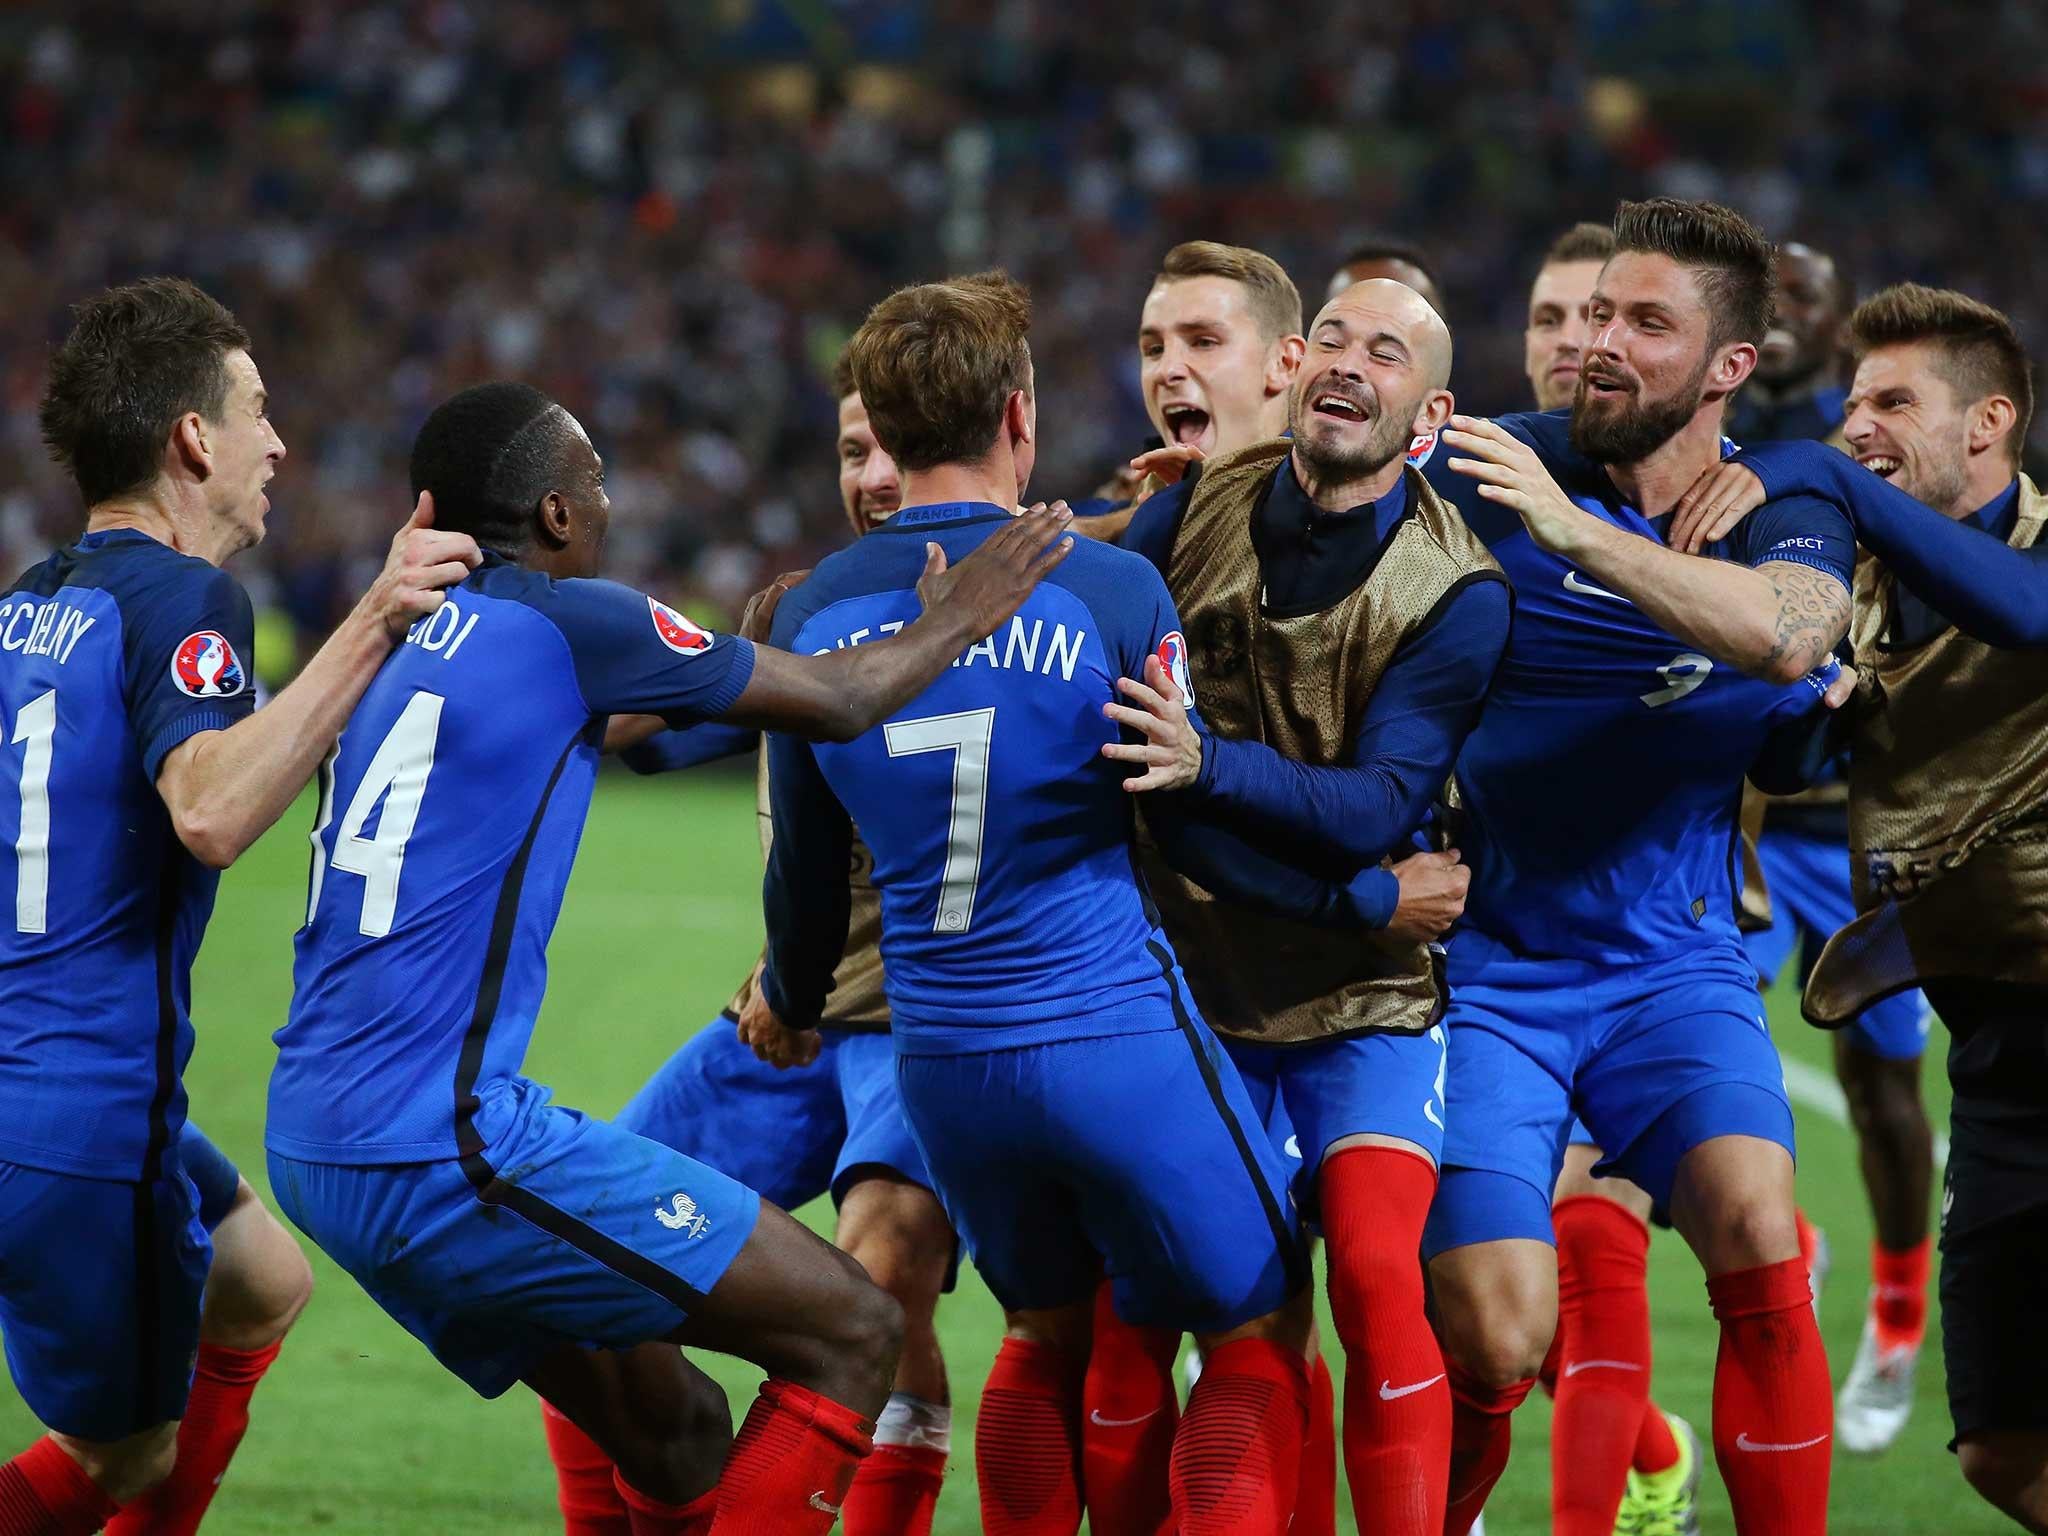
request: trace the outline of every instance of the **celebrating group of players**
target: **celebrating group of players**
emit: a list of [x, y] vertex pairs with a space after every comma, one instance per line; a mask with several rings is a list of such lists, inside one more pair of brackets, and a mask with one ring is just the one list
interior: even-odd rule
[[[1850, 308], [1832, 264], [1714, 205], [1654, 199], [1560, 238], [1531, 290], [1527, 367], [1540, 415], [1454, 415], [1452, 333], [1414, 252], [1362, 251], [1309, 325], [1286, 273], [1257, 251], [1196, 241], [1166, 255], [1137, 332], [1146, 404], [1164, 443], [1132, 463], [1130, 495], [1023, 511], [1038, 435], [1027, 295], [998, 273], [901, 289], [867, 315], [836, 379], [847, 549], [759, 595], [732, 636], [597, 576], [608, 513], [600, 454], [561, 405], [515, 382], [469, 388], [431, 413], [412, 450], [415, 509], [377, 582], [290, 687], [253, 708], [249, 603], [220, 564], [260, 538], [280, 442], [245, 331], [190, 283], [160, 278], [91, 298], [53, 361], [41, 422], [88, 508], [86, 534], [14, 580], [0, 607], [0, 878], [14, 881], [15, 923], [0, 923], [0, 1325], [15, 1386], [51, 1433], [0, 1468], [0, 1536], [194, 1530], [246, 1426], [250, 1396], [311, 1288], [297, 1245], [186, 1116], [190, 970], [218, 876], [319, 775], [307, 909], [270, 1091], [265, 1147], [278, 1207], [447, 1367], [488, 1397], [522, 1380], [539, 1395], [567, 1533], [926, 1532], [949, 1454], [948, 1382], [932, 1321], [964, 1248], [1006, 1311], [974, 1442], [983, 1528], [999, 1535], [1332, 1532], [1340, 1452], [1360, 1529], [1417, 1536], [1470, 1531], [1508, 1458], [1510, 1415], [1540, 1378], [1556, 1397], [1552, 1529], [1569, 1536], [1694, 1531], [1701, 1448], [1651, 1397], [1646, 1258], [1652, 1222], [1673, 1226], [1699, 1257], [1721, 1334], [1711, 1440], [1741, 1533], [1824, 1531], [1833, 1446], [1879, 1450], [1904, 1424], [1925, 1315], [1931, 1137], [1917, 1097], [1927, 998], [1950, 1029], [1954, 1117], [1943, 1232], [1944, 1345], [1958, 1450], [1969, 1482], [2029, 1530], [2048, 1530], [2047, 1330], [2026, 1289], [2048, 1254], [2047, 755], [2048, 582], [2031, 552], [2048, 506], [2017, 467], [2033, 403], [2027, 357], [2006, 317], [1962, 295], [1904, 284]], [[610, 1123], [558, 1106], [520, 1068], [600, 754], [652, 773], [759, 747], [767, 951], [720, 1021], [691, 1038]], [[1833, 1026], [1878, 1218], [1871, 1314], [1838, 1411], [1811, 1303], [1822, 1251], [1794, 1205], [1793, 1119], [1757, 989], [1799, 939], [1808, 947], [1807, 1014]], [[742, 1426], [678, 1345], [739, 1355], [768, 1375]], [[1341, 1415], [1313, 1319], [1313, 1236], [1347, 1368]], [[827, 1190], [839, 1208], [836, 1249], [784, 1213]], [[1744, 881], [1744, 784], [1774, 799]], [[1186, 1334], [1201, 1368], [1183, 1413], [1172, 1368]], [[1831, 374], [1844, 326], [1857, 358], [1846, 395]]]

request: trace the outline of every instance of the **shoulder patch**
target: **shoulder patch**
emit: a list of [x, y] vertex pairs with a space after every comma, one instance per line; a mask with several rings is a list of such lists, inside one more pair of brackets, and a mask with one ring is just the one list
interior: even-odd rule
[[247, 675], [240, 659], [225, 636], [216, 631], [206, 630], [188, 635], [175, 649], [171, 664], [172, 681], [182, 693], [195, 698], [226, 698], [241, 694], [247, 686]]
[[1438, 433], [1435, 428], [1412, 438], [1406, 453], [1406, 461], [1410, 466], [1419, 469], [1426, 465], [1434, 455], [1438, 442]]
[[703, 653], [713, 645], [713, 636], [695, 624], [679, 611], [649, 596], [647, 600], [656, 632], [666, 646], [677, 653], [687, 656]]
[[1156, 654], [1167, 674], [1181, 694], [1183, 701], [1191, 707], [1195, 701], [1188, 658], [1188, 649], [1183, 633], [1176, 629], [1164, 636], [1159, 643]]

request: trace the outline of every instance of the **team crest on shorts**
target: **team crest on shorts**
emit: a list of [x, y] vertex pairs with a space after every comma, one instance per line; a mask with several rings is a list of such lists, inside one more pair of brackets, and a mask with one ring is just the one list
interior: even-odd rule
[[674, 1195], [669, 1208], [657, 1205], [654, 1210], [655, 1218], [666, 1228], [673, 1231], [686, 1231], [688, 1238], [695, 1239], [703, 1237], [709, 1230], [709, 1218], [700, 1213], [693, 1199], [685, 1193], [679, 1192]]
[[224, 698], [239, 695], [247, 687], [247, 677], [240, 660], [225, 637], [218, 632], [208, 630], [189, 634], [174, 651], [171, 667], [172, 681], [182, 693], [195, 698]]
[[696, 625], [679, 611], [649, 596], [648, 601], [655, 628], [660, 638], [670, 649], [686, 656], [703, 653], [712, 646], [714, 636]]
[[1157, 656], [1166, 672], [1181, 694], [1183, 701], [1192, 706], [1194, 699], [1186, 640], [1182, 632], [1176, 630], [1165, 635], [1158, 645]]

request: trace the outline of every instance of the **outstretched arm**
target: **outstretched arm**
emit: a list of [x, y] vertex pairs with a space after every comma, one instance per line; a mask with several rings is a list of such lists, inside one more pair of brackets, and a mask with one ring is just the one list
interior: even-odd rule
[[1755, 475], [1761, 494], [1772, 499], [1794, 494], [1816, 495], [1843, 508], [1854, 522], [1858, 538], [1901, 581], [1965, 633], [1995, 647], [2024, 648], [2048, 646], [2048, 546], [2017, 550], [1975, 527], [1965, 525], [1925, 505], [1840, 453], [1817, 444], [1786, 442], [1746, 450], [1734, 460]]
[[921, 617], [892, 638], [817, 656], [798, 656], [763, 646], [756, 651], [753, 670], [738, 698], [717, 717], [730, 723], [833, 741], [850, 741], [898, 710], [932, 683], [969, 646], [989, 635], [1016, 612], [1033, 588], [1071, 550], [1070, 517], [1063, 503], [1020, 515], [988, 538], [952, 571], [939, 545], [930, 544], [928, 564], [917, 588], [926, 609]]
[[1688, 555], [1617, 527], [1577, 506], [1562, 492], [1533, 449], [1492, 422], [1456, 416], [1444, 440], [1459, 453], [1447, 467], [1477, 481], [1479, 495], [1516, 511], [1538, 544], [1578, 566], [1591, 581], [1627, 599], [1671, 635], [1751, 675], [1788, 685], [1824, 663], [1847, 631], [1851, 601], [1845, 573], [1813, 562], [1805, 548], [1843, 542], [1822, 531], [1796, 540], [1781, 558], [1765, 558], [1752, 565]]
[[284, 813], [333, 745], [368, 684], [414, 621], [439, 610], [447, 588], [460, 583], [482, 560], [469, 535], [433, 529], [432, 497], [423, 491], [412, 516], [394, 538], [385, 567], [353, 610], [290, 684], [267, 705], [226, 728], [193, 734], [163, 754], [154, 779], [180, 840], [197, 859], [214, 868], [226, 868]]

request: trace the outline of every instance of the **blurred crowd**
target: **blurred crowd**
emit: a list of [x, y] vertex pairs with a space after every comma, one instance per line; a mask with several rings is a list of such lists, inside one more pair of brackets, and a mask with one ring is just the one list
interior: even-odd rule
[[1556, 231], [1631, 194], [1710, 196], [1742, 206], [1772, 233], [1830, 250], [1861, 287], [1912, 277], [1962, 288], [2005, 308], [2038, 346], [2048, 308], [2040, 226], [2048, 204], [2048, 9], [2028, 0], [1946, 6], [1879, 0], [1530, 0], [1507, 8], [1402, 0], [1367, 6], [1164, 0], [1127, 8], [1019, 0], [79, 0], [0, 9], [0, 552], [15, 570], [71, 535], [80, 509], [37, 441], [34, 405], [69, 304], [100, 285], [162, 270], [195, 277], [248, 325], [290, 456], [275, 484], [271, 539], [239, 572], [302, 639], [325, 632], [407, 510], [406, 455], [416, 424], [447, 392], [486, 377], [517, 376], [555, 394], [584, 420], [609, 465], [613, 574], [720, 614], [777, 569], [808, 563], [839, 539], [828, 367], [867, 305], [896, 283], [1001, 264], [1033, 288], [1042, 443], [1035, 493], [1084, 496], [1149, 433], [1136, 385], [1136, 315], [1160, 254], [1186, 237], [1255, 244], [1284, 261], [1314, 311], [1331, 269], [1361, 238], [1398, 234], [1431, 253], [1458, 340], [1457, 393], [1480, 410], [1521, 406], [1520, 333], [1530, 269]]

